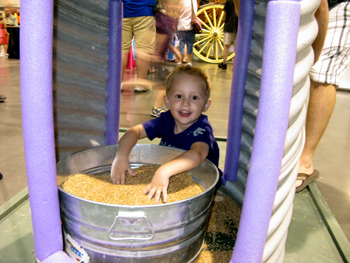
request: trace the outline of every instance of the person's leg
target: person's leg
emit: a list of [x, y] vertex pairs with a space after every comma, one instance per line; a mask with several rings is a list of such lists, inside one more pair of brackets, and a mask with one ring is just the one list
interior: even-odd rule
[[152, 89], [150, 83], [147, 79], [147, 72], [151, 61], [151, 57], [154, 53], [156, 36], [155, 19], [154, 17], [145, 16], [143, 17], [137, 17], [133, 18], [134, 22], [133, 30], [135, 39], [136, 51], [136, 60], [137, 78], [135, 81], [136, 84], [141, 85], [135, 87], [135, 91], [147, 91]]
[[123, 22], [122, 41], [122, 71], [121, 80], [123, 83], [124, 79], [124, 75], [128, 60], [127, 55], [129, 53], [131, 44], [132, 42], [133, 35], [132, 32], [132, 20], [128, 18], [123, 18]]
[[159, 117], [162, 112], [164, 112], [163, 108], [162, 107], [164, 100], [164, 95], [166, 94], [164, 85], [163, 84], [163, 89], [158, 90], [158, 94], [157, 95], [156, 100], [152, 109], [152, 111], [151, 116], [155, 117]]
[[224, 33], [224, 37], [223, 42], [224, 46], [223, 55], [223, 63], [226, 64], [227, 62], [227, 58], [229, 54], [229, 49], [232, 41], [232, 37], [233, 33], [225, 32]]
[[127, 55], [127, 53], [122, 53], [122, 72], [121, 79], [122, 83], [124, 79], [124, 75], [128, 60]]
[[180, 59], [178, 63], [178, 65], [181, 65], [182, 57], [183, 59], [185, 52], [184, 54], [185, 44], [185, 40], [186, 34], [185, 36], [186, 32], [184, 31], [178, 31], [177, 34], [179, 41], [179, 47], [180, 55], [181, 55]]
[[[4, 44], [0, 44], [0, 57], [4, 56], [5, 54], [5, 49]], [[1, 41], [1, 37], [0, 39]]]
[[163, 62], [165, 58], [164, 55], [168, 46], [169, 40], [169, 36], [166, 34], [157, 32], [156, 37], [155, 51], [155, 55], [153, 61], [156, 62]]
[[9, 40], [10, 33], [5, 34], [7, 35], [7, 44], [5, 46], [5, 54], [9, 53], [8, 52], [8, 48]]
[[[327, 127], [333, 111], [336, 99], [336, 88], [339, 84], [339, 77], [345, 69], [349, 62], [350, 51], [349, 38], [344, 36], [349, 36], [350, 22], [349, 18], [350, 10], [350, 5], [344, 2], [339, 4], [336, 8], [332, 8], [329, 13], [329, 23], [326, 37], [321, 54], [318, 60], [313, 66], [310, 72], [311, 83], [309, 104], [306, 122], [306, 135], [304, 148], [300, 158], [299, 175], [299, 179], [303, 178], [307, 184], [311, 181], [316, 180], [319, 173], [315, 172], [312, 159], [316, 149]], [[296, 180], [296, 186], [301, 185], [303, 180]], [[305, 175], [313, 175], [314, 178], [310, 179]], [[301, 190], [303, 186], [296, 190]]]
[[224, 45], [223, 56], [223, 63], [226, 64], [227, 64], [227, 58], [229, 54], [230, 45]]
[[147, 78], [147, 73], [150, 63], [150, 54], [146, 53], [143, 53], [139, 51], [137, 51], [136, 58], [137, 77], [139, 79], [143, 79], [143, 80]]
[[157, 71], [159, 67], [159, 65], [163, 63], [165, 58], [164, 55], [164, 54], [166, 50], [167, 40], [168, 38], [166, 34], [162, 33], [157, 29], [156, 31], [156, 35], [155, 48], [153, 56], [151, 56], [150, 66], [149, 67], [147, 75], [150, 73], [153, 73]]
[[235, 33], [225, 32], [224, 33], [224, 38], [223, 42], [224, 46], [223, 53], [223, 62], [218, 65], [219, 68], [226, 70], [227, 68], [227, 59], [230, 52], [229, 51], [231, 44], [235, 39]]
[[0, 51], [2, 56], [7, 56], [8, 54], [8, 48], [9, 38], [9, 34], [6, 29], [0, 29], [1, 30], [0, 35], [0, 42], [4, 45], [0, 48], [2, 49], [4, 49]]
[[189, 31], [187, 31], [187, 43], [186, 41], [187, 47], [187, 65], [192, 66], [192, 62], [193, 46], [195, 38], [195, 32], [193, 29]]
[[[307, 116], [305, 130], [306, 128], [306, 137], [305, 144], [300, 160], [300, 164], [299, 173], [312, 174], [314, 170], [312, 160], [314, 154], [318, 144], [322, 137], [326, 129], [332, 114], [336, 100], [336, 90], [334, 85], [324, 84], [311, 81], [310, 97]], [[302, 181], [297, 179], [296, 186], [301, 185]]]
[[188, 47], [187, 42], [188, 41], [187, 36], [187, 32], [189, 31], [183, 31], [183, 38], [184, 44], [183, 53], [181, 53], [183, 56], [181, 61], [182, 63], [186, 63], [188, 62], [187, 53], [188, 55], [187, 51]]
[[157, 109], [161, 107], [162, 107], [164, 100], [165, 90], [163, 89], [164, 90], [159, 90], [157, 96], [154, 106], [155, 109]]
[[191, 61], [192, 59], [192, 54], [187, 54], [187, 65], [192, 65]]
[[181, 61], [181, 54], [178, 49], [177, 49], [173, 46], [171, 42], [168, 44], [168, 46], [169, 50], [174, 54], [175, 54], [177, 61]]
[[182, 63], [187, 63], [187, 45], [185, 40], [184, 49]]

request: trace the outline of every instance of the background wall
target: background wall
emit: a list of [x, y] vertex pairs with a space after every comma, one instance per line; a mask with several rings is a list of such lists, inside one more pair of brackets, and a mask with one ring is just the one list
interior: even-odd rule
[[15, 7], [19, 7], [20, 5], [20, 0], [0, 0], [0, 7], [4, 7], [8, 6]]

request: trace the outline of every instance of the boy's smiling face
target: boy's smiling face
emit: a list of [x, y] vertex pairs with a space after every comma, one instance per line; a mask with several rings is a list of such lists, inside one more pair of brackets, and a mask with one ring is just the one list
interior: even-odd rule
[[211, 100], [207, 99], [204, 89], [205, 85], [199, 77], [195, 76], [188, 75], [183, 73], [174, 82], [169, 92], [164, 98], [165, 104], [170, 111], [175, 120], [175, 128], [174, 132], [177, 134], [183, 131], [189, 127], [198, 120], [202, 113], [206, 111], [209, 107], [211, 103]]

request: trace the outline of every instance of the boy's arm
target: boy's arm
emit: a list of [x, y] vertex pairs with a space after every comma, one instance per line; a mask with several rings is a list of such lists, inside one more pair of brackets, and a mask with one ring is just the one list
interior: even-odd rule
[[149, 201], [155, 194], [155, 203], [159, 203], [160, 195], [163, 194], [163, 202], [167, 202], [167, 189], [169, 182], [170, 177], [179, 173], [187, 171], [199, 165], [207, 156], [209, 152], [209, 147], [207, 143], [201, 142], [197, 142], [192, 145], [190, 149], [169, 162], [161, 166], [156, 172], [153, 178], [151, 183], [143, 190], [144, 194], [148, 193], [148, 197]]
[[138, 140], [147, 137], [146, 132], [142, 124], [140, 124], [135, 126], [128, 130], [120, 140], [118, 149], [114, 160], [112, 164], [111, 171], [111, 179], [113, 183], [118, 184], [125, 184], [125, 172], [128, 171], [130, 175], [135, 175], [131, 169], [129, 162], [129, 156], [133, 147], [134, 147]]

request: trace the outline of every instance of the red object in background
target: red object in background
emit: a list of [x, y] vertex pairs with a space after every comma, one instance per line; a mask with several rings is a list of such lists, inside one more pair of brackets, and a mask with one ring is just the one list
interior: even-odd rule
[[130, 48], [128, 55], [127, 53], [127, 58], [128, 60], [126, 68], [128, 69], [132, 69], [136, 67], [135, 65], [135, 61], [133, 53], [133, 45], [131, 45]]

